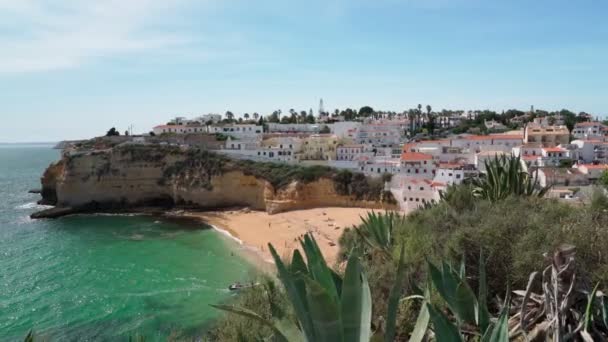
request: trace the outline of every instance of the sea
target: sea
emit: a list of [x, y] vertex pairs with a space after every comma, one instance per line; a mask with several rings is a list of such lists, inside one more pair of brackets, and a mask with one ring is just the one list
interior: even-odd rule
[[189, 221], [174, 221], [146, 215], [93, 215], [71, 216], [53, 220], [32, 220], [28, 215], [45, 207], [35, 204], [40, 196], [27, 191], [40, 187], [40, 178], [45, 168], [60, 157], [50, 144], [21, 144], [17, 145], [0, 145], [0, 341], [21, 341], [31, 330], [40, 338], [52, 341], [128, 341], [129, 337], [144, 336], [146, 341], [164, 341], [170, 338], [199, 340], [222, 313], [209, 306], [229, 300], [234, 294], [227, 289], [231, 283], [249, 281], [255, 277], [255, 267], [236, 252], [238, 244], [223, 234], [200, 223]]

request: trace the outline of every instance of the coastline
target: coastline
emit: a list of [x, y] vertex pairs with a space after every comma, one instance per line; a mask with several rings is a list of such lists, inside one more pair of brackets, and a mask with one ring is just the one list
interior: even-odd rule
[[291, 255], [292, 251], [300, 246], [298, 239], [307, 233], [313, 233], [329, 265], [336, 265], [339, 251], [338, 241], [344, 230], [352, 227], [361, 223], [361, 216], [365, 216], [372, 209], [332, 207], [290, 211], [271, 215], [263, 211], [251, 211], [247, 209], [204, 212], [200, 211], [185, 211], [178, 215], [197, 219], [238, 243], [246, 257], [264, 270], [268, 270], [270, 265], [274, 264], [267, 246], [271, 242], [280, 256], [285, 257]]

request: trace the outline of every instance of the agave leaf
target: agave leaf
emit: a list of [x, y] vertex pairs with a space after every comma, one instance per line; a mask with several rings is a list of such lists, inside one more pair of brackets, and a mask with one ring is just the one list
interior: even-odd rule
[[34, 334], [32, 330], [30, 330], [24, 340], [24, 342], [34, 342]]
[[258, 321], [258, 322], [267, 326], [273, 331], [275, 339], [282, 342], [290, 342], [305, 341], [304, 335], [302, 333], [293, 323], [289, 324], [288, 322], [284, 321], [278, 324], [264, 318], [251, 310], [228, 305], [210, 305], [217, 309], [232, 313]]
[[592, 315], [592, 309], [593, 305], [599, 285], [599, 283], [598, 282], [589, 296], [588, 301], [586, 307], [584, 318], [584, 331], [587, 332], [589, 331], [589, 326], [591, 321]]
[[429, 262], [429, 269], [433, 283], [441, 296], [445, 301], [450, 309], [460, 322], [476, 323], [476, 314], [477, 300], [474, 293], [465, 280], [459, 278], [457, 273], [450, 268], [448, 264], [443, 264], [441, 271]]
[[430, 318], [429, 312], [427, 306], [430, 300], [430, 291], [427, 286], [427, 288], [425, 291], [424, 301], [421, 307], [416, 323], [412, 332], [410, 336], [409, 342], [421, 342], [424, 338], [428, 329], [429, 322]]
[[324, 258], [314, 238], [310, 235], [306, 234], [301, 244], [305, 252], [308, 263], [308, 266], [310, 277], [325, 289], [336, 306], [339, 306], [339, 300], [338, 291], [332, 275], [332, 270], [328, 267]]
[[430, 320], [432, 321], [437, 342], [450, 342], [463, 341], [463, 340], [456, 326], [452, 324], [444, 314], [434, 308], [431, 304], [427, 304], [426, 306], [430, 316]]
[[346, 268], [341, 297], [341, 305], [342, 323], [344, 331], [344, 341], [354, 341], [369, 342], [371, 334], [371, 310], [372, 308], [371, 295], [368, 282], [358, 257], [355, 253], [351, 253]]
[[277, 268], [278, 276], [282, 283], [286, 291], [286, 293], [305, 334], [308, 341], [315, 341], [315, 332], [308, 306], [305, 284], [301, 277], [295, 277], [289, 272], [276, 251], [273, 246], [269, 243], [269, 249], [272, 255]]
[[478, 299], [478, 303], [476, 307], [476, 311], [477, 323], [483, 336], [486, 331], [490, 323], [490, 316], [489, 311], [487, 305], [487, 289], [486, 266], [484, 254], [480, 252], [479, 269], [479, 280]]
[[304, 276], [307, 289], [307, 300], [311, 315], [316, 338], [312, 341], [325, 342], [343, 341], [344, 339], [340, 308], [338, 304], [331, 297], [331, 295], [323, 285], [316, 281]]
[[509, 303], [510, 301], [509, 296], [506, 297], [504, 306], [496, 324], [492, 329], [492, 333], [489, 340], [491, 342], [509, 342], [509, 328], [508, 324], [509, 314]]
[[608, 329], [608, 298], [605, 296], [603, 296], [602, 299], [602, 309], [601, 307], [602, 312], [602, 316], [603, 322], [606, 328]]
[[396, 330], [397, 310], [398, 312], [399, 300], [400, 296], [403, 289], [403, 285], [405, 278], [404, 249], [404, 245], [401, 245], [400, 255], [399, 260], [395, 282], [392, 288], [389, 296], [387, 317], [386, 322], [386, 326], [385, 341], [390, 342], [394, 340]]
[[300, 272], [304, 274], [308, 274], [308, 269], [300, 252], [298, 249], [295, 249], [293, 253], [292, 259], [290, 267], [290, 272], [293, 274]]

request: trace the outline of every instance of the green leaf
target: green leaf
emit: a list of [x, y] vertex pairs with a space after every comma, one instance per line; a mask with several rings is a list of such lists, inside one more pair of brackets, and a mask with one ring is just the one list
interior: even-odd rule
[[584, 331], [588, 332], [589, 325], [591, 321], [593, 302], [594, 302], [598, 288], [600, 284], [598, 282], [589, 296], [588, 301], [585, 312], [584, 319]]
[[608, 329], [608, 298], [604, 296], [602, 298], [602, 314], [603, 322], [606, 328]]
[[419, 342], [423, 340], [427, 332], [430, 318], [429, 312], [427, 306], [430, 300], [430, 291], [427, 286], [425, 293], [425, 299], [422, 305], [415, 325], [410, 337], [409, 342]]
[[457, 273], [451, 269], [449, 265], [444, 263], [440, 272], [433, 264], [429, 262], [429, 269], [433, 283], [440, 294], [459, 321], [476, 324], [476, 315], [477, 299], [466, 281], [459, 278]]
[[491, 342], [509, 342], [509, 329], [508, 325], [509, 305], [510, 300], [508, 296], [505, 301], [505, 305], [500, 315], [496, 324], [492, 330], [492, 333], [489, 340]]
[[295, 249], [293, 253], [292, 259], [290, 267], [290, 272], [293, 274], [300, 272], [304, 274], [308, 274], [308, 269], [300, 252], [298, 249]]
[[343, 341], [343, 331], [340, 308], [338, 304], [331, 297], [328, 291], [318, 282], [307, 277], [304, 277], [307, 289], [307, 302], [309, 306], [316, 338], [311, 341], [326, 342]]
[[463, 341], [456, 326], [452, 324], [444, 314], [434, 308], [431, 304], [427, 304], [426, 306], [430, 316], [431, 321], [432, 321], [437, 342], [450, 342]]
[[371, 295], [368, 282], [364, 273], [363, 268], [356, 253], [351, 253], [346, 268], [341, 296], [341, 310], [345, 341], [356, 341], [369, 342], [371, 334], [371, 322], [372, 308]]
[[300, 278], [293, 277], [291, 273], [287, 269], [272, 244], [269, 244], [269, 249], [272, 255], [277, 268], [278, 276], [284, 287], [289, 300], [293, 307], [297, 318], [306, 336], [308, 341], [315, 341], [315, 331], [309, 311], [305, 286], [304, 281]]
[[32, 330], [30, 330], [24, 340], [24, 342], [34, 342], [34, 335]]
[[248, 309], [227, 305], [210, 305], [214, 308], [232, 313], [255, 320], [260, 323], [270, 328], [273, 332], [276, 340], [283, 342], [290, 342], [305, 341], [304, 337], [300, 331], [293, 324], [290, 328], [286, 322], [281, 322], [281, 324], [277, 324], [267, 319]]
[[338, 291], [332, 275], [332, 270], [327, 265], [320, 249], [317, 244], [315, 239], [310, 234], [306, 234], [301, 244], [305, 252], [308, 263], [309, 274], [312, 279], [316, 281], [325, 289], [336, 306], [339, 306], [339, 300]]
[[389, 342], [393, 341], [396, 333], [396, 326], [397, 314], [399, 303], [399, 299], [403, 290], [403, 286], [405, 279], [404, 249], [404, 245], [401, 246], [399, 261], [398, 265], [397, 270], [396, 278], [390, 293], [388, 303], [388, 309], [386, 323], [385, 341]]
[[483, 335], [486, 331], [490, 323], [490, 316], [489, 311], [487, 305], [487, 289], [486, 266], [485, 259], [482, 252], [480, 253], [479, 268], [479, 289], [478, 294], [477, 317], [477, 323], [479, 327], [482, 334]]

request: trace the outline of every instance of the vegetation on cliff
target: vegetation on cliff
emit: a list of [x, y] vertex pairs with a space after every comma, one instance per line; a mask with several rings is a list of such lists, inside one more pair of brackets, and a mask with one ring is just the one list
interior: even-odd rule
[[282, 189], [295, 181], [304, 184], [313, 182], [323, 178], [331, 180], [334, 184], [334, 188], [339, 195], [351, 196], [358, 200], [381, 201], [389, 203], [395, 203], [391, 193], [384, 190], [385, 177], [377, 178], [367, 177], [363, 174], [319, 165], [305, 166], [283, 163], [261, 162], [246, 160], [236, 160], [210, 151], [199, 149], [189, 149], [182, 153], [183, 159], [165, 167], [160, 184], [166, 184], [170, 181], [192, 187], [201, 187], [208, 190], [212, 189], [211, 181], [213, 176], [219, 175], [231, 171], [240, 171], [244, 174], [265, 180], [272, 185], [275, 191]]

